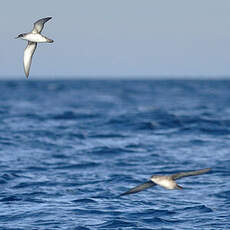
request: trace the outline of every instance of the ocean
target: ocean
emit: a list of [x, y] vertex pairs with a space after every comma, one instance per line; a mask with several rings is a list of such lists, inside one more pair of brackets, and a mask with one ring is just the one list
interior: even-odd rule
[[[24, 80], [0, 81], [0, 229], [75, 229], [79, 230], [108, 229], [159, 229], [163, 230], [194, 229], [230, 229], [230, 81], [184, 80], [78, 80], [40, 81]], [[152, 174], [167, 174], [198, 169], [212, 167], [212, 172], [194, 177], [187, 177], [177, 181], [185, 189], [179, 190], [166, 190], [158, 186], [153, 187], [139, 193], [120, 197], [119, 195], [133, 187], [148, 180]]]

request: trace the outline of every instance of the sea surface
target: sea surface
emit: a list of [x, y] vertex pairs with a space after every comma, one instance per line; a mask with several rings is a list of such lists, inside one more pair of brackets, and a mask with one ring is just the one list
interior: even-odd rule
[[[230, 229], [230, 81], [142, 80], [96, 80], [36, 81], [24, 79], [20, 81], [0, 81], [0, 229], [75, 229], [79, 230], [110, 229], [150, 230], [155, 229], [168, 230], [189, 229]], [[187, 177], [177, 181], [184, 190], [166, 190], [158, 186], [150, 188], [139, 193], [120, 197], [119, 195], [133, 187], [148, 180], [152, 174], [167, 174], [211, 167], [212, 172], [194, 177]]]

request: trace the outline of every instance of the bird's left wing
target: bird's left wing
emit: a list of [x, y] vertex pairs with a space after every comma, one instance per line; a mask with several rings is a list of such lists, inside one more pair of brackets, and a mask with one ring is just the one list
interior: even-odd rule
[[43, 28], [45, 23], [53, 17], [45, 17], [47, 18], [43, 18], [38, 20], [34, 23], [34, 27], [32, 31], [32, 33], [40, 33], [41, 32]]
[[32, 60], [32, 57], [37, 46], [37, 43], [33, 42], [31, 42], [29, 41], [27, 46], [24, 52], [24, 70], [27, 78], [28, 78], [31, 64]]
[[140, 185], [133, 188], [126, 192], [121, 194], [120, 196], [127, 195], [139, 192], [146, 189], [156, 185], [154, 182], [150, 181], [149, 181], [147, 182], [146, 182]]
[[212, 169], [210, 168], [205, 168], [207, 169], [195, 170], [196, 171], [183, 172], [175, 174], [174, 174], [170, 177], [174, 180], [189, 176], [193, 176], [203, 174], [208, 172]]

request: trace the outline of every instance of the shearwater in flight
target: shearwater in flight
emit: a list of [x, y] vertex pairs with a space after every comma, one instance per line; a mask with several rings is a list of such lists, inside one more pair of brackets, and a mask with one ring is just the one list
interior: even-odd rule
[[131, 189], [126, 192], [121, 194], [121, 196], [136, 193], [151, 187], [157, 185], [159, 185], [167, 189], [182, 189], [182, 187], [176, 183], [176, 180], [179, 179], [184, 178], [182, 177], [193, 176], [203, 174], [208, 172], [212, 169], [210, 168], [205, 168], [207, 169], [195, 170], [197, 171], [182, 172], [171, 175], [152, 175], [149, 181], [142, 184]]
[[24, 52], [24, 69], [26, 77], [28, 78], [33, 55], [37, 46], [37, 43], [51, 43], [54, 41], [40, 34], [43, 28], [45, 23], [53, 17], [47, 17], [45, 18], [40, 19], [34, 23], [34, 27], [32, 31], [28, 33], [23, 33], [18, 35], [16, 38], [20, 38], [28, 41], [28, 44]]

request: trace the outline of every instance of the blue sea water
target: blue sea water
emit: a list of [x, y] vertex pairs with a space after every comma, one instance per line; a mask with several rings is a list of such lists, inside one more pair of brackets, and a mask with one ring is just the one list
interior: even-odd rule
[[[96, 229], [207, 229], [230, 229], [230, 81], [185, 81], [113, 80], [39, 81], [24, 80], [20, 81], [0, 81], [0, 229], [77, 229], [81, 230]], [[146, 181], [153, 174], [165, 174], [197, 169], [211, 167], [213, 171], [203, 175], [181, 179], [178, 183], [183, 186], [184, 190], [166, 190], [157, 186], [133, 195], [119, 197], [120, 194], [137, 185]]]

